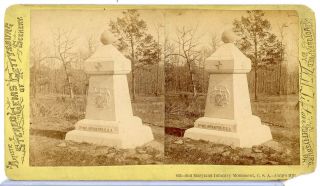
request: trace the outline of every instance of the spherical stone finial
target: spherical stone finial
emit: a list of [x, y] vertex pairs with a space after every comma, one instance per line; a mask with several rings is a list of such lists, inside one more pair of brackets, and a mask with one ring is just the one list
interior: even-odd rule
[[221, 38], [224, 43], [232, 43], [236, 40], [236, 36], [234, 32], [231, 30], [227, 30], [223, 32]]
[[112, 33], [111, 32], [106, 30], [107, 31], [104, 31], [101, 35], [100, 40], [102, 44], [107, 45], [111, 44], [116, 40]]

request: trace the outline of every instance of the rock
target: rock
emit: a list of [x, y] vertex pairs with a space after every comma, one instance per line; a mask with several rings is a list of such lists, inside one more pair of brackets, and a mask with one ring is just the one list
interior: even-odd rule
[[126, 155], [127, 157], [131, 157], [135, 156], [136, 152], [135, 149], [128, 149], [127, 153], [126, 151]]
[[233, 156], [231, 156], [232, 161], [234, 162], [238, 162], [239, 160], [239, 156], [235, 155]]
[[115, 161], [120, 162], [124, 162], [124, 160], [125, 160], [123, 156], [114, 156], [113, 159], [114, 157]]
[[266, 159], [261, 159], [257, 161], [256, 160], [256, 164], [262, 165], [266, 165], [268, 162], [268, 160]]
[[209, 142], [209, 141], [201, 139], [200, 139], [197, 141], [204, 144], [208, 144]]
[[220, 154], [224, 152], [225, 152], [225, 150], [224, 146], [216, 146], [218, 147], [213, 147], [211, 152], [215, 154]]
[[240, 164], [245, 165], [250, 165], [254, 164], [254, 160], [253, 159], [245, 158], [246, 159], [241, 159], [239, 160]]
[[268, 112], [267, 109], [260, 109], [260, 113], [261, 112], [265, 114]]
[[152, 156], [148, 154], [142, 154], [138, 156], [140, 160], [146, 160], [151, 158]]
[[241, 148], [239, 155], [242, 156], [246, 157], [250, 157], [252, 153], [252, 149], [250, 148], [243, 148], [242, 150]]
[[78, 144], [78, 143], [71, 141], [65, 141], [67, 145], [71, 145], [70, 146]]
[[164, 145], [159, 142], [155, 141], [151, 141], [151, 142], [145, 145], [145, 146], [150, 147], [161, 152], [165, 151], [164, 150]]
[[222, 153], [222, 157], [223, 155], [225, 157], [230, 155], [232, 153], [230, 151], [226, 151]]
[[239, 150], [240, 148], [234, 145], [232, 145], [229, 147], [233, 150]]
[[101, 154], [108, 154], [109, 152], [109, 148], [107, 147], [102, 147], [95, 150]]
[[[260, 150], [264, 153], [266, 154], [270, 154], [270, 148], [266, 146], [260, 146]], [[275, 152], [274, 150], [273, 152]]]
[[252, 153], [251, 156], [252, 157], [256, 160], [260, 160], [266, 158], [266, 155], [262, 153]]
[[274, 113], [281, 113], [281, 110], [280, 109], [276, 109], [275, 111], [274, 109]]
[[145, 146], [146, 153], [149, 154], [154, 154], [158, 152], [158, 151], [153, 148], [149, 146], [147, 146], [146, 148]]
[[267, 165], [268, 164], [273, 165], [279, 165], [279, 162], [273, 161], [268, 161]]
[[263, 151], [257, 147], [253, 147], [252, 150], [252, 152], [257, 153], [262, 153]]
[[116, 153], [110, 153], [106, 155], [109, 159], [110, 158], [114, 157]]
[[190, 152], [198, 149], [193, 145], [189, 145], [185, 147], [186, 150]]
[[59, 144], [58, 143], [57, 147], [67, 147], [67, 146], [66, 142], [63, 142]]
[[116, 152], [116, 149], [113, 147], [112, 147], [108, 149], [108, 153], [111, 153]]
[[71, 149], [69, 150], [75, 151], [79, 151], [79, 148], [74, 146], [69, 148]]
[[279, 154], [271, 154], [269, 157], [270, 160], [274, 161], [278, 161], [279, 159]]
[[291, 155], [291, 150], [287, 148], [286, 148], [284, 152], [286, 153], [284, 154]]
[[183, 140], [181, 139], [178, 140], [173, 143], [178, 144], [183, 144]]
[[155, 158], [158, 159], [163, 159], [164, 158], [164, 154], [160, 153], [156, 155]]
[[290, 159], [290, 158], [287, 154], [283, 153], [281, 155], [280, 153], [280, 158], [283, 160]]
[[269, 141], [265, 143], [262, 144], [262, 146], [266, 146], [267, 147], [271, 150], [275, 151], [276, 152], [283, 152], [284, 150], [283, 144], [282, 146], [280, 143], [273, 140], [272, 140], [270, 141]]
[[137, 148], [136, 151], [140, 154], [145, 154], [147, 151], [143, 149], [139, 148]]
[[253, 149], [253, 152], [258, 153], [262, 153], [263, 151], [259, 149], [255, 149], [254, 151]]

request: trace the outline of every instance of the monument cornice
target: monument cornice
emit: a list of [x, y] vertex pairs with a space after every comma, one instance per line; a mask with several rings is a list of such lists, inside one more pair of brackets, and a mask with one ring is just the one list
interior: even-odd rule
[[209, 57], [205, 60], [205, 68], [208, 73], [223, 74], [238, 74], [249, 73], [251, 70], [251, 60], [247, 57], [232, 43], [225, 43], [215, 52]]

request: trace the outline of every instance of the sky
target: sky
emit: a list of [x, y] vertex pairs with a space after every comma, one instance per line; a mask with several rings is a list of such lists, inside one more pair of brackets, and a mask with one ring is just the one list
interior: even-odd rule
[[[31, 40], [44, 43], [45, 46], [50, 49], [53, 45], [53, 33], [59, 28], [67, 31], [72, 30], [73, 37], [77, 38], [77, 50], [84, 51], [87, 49], [87, 41], [90, 36], [98, 38], [103, 31], [109, 29], [109, 23], [110, 21], [122, 16], [122, 9], [112, 10], [105, 9], [87, 10], [57, 10], [32, 10], [31, 15]], [[193, 28], [197, 27], [196, 36], [201, 46], [210, 46], [211, 38], [214, 34], [219, 37], [223, 31], [232, 28], [232, 22], [236, 19], [240, 19], [242, 15], [245, 15], [245, 11], [233, 10], [226, 11], [220, 10], [168, 10], [139, 10], [141, 17], [147, 24], [148, 28], [148, 32], [157, 38], [157, 28], [160, 24], [160, 40], [162, 40], [165, 33], [170, 40], [176, 39], [176, 29], [184, 26], [188, 28]], [[296, 12], [292, 11], [273, 11], [265, 11], [265, 17], [271, 22], [271, 31], [278, 36], [280, 36], [280, 26], [285, 23], [289, 26], [284, 28], [285, 37], [284, 42], [288, 48], [286, 50], [289, 70], [298, 67], [298, 18]]]

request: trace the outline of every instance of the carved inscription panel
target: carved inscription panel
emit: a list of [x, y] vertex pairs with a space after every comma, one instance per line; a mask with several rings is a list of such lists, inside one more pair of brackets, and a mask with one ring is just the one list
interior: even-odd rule
[[215, 85], [209, 94], [210, 98], [209, 97], [210, 103], [217, 105], [215, 106], [219, 106], [224, 107], [224, 106], [229, 104], [230, 102], [230, 92], [225, 86], [221, 85], [217, 85], [216, 87]]
[[109, 89], [107, 88], [91, 87], [93, 88], [89, 89], [89, 95], [91, 96], [91, 100], [93, 104], [94, 102], [95, 107], [101, 109], [108, 108], [110, 107], [111, 99], [111, 93]]
[[196, 126], [196, 127], [201, 128], [212, 130], [222, 131], [229, 132], [236, 132], [236, 126], [234, 125], [230, 125], [219, 123], [209, 123], [211, 124], [205, 123], [198, 123]]
[[89, 126], [81, 126], [83, 125], [79, 126], [78, 125], [77, 130], [88, 131], [98, 132], [107, 133], [118, 133], [118, 129], [114, 127], [109, 127], [107, 126], [103, 127]]

